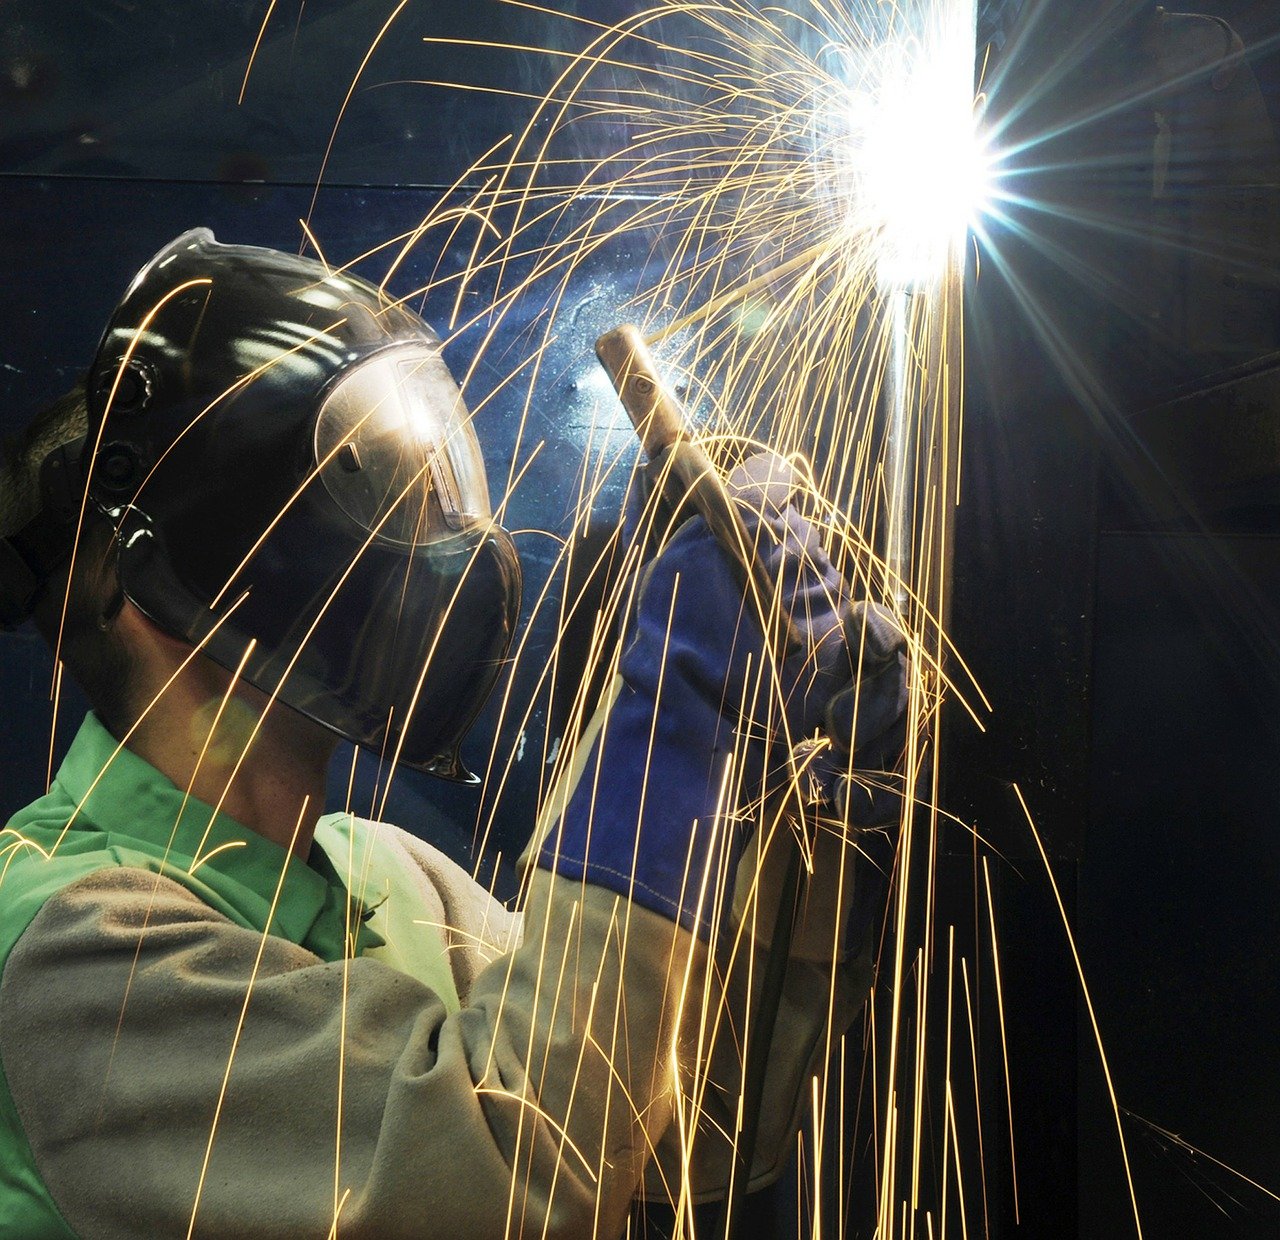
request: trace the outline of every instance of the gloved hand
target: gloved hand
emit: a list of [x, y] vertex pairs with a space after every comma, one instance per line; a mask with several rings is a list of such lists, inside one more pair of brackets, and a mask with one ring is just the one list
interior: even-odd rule
[[[893, 676], [903, 668], [896, 649], [878, 621], [873, 628], [877, 699], [886, 699], [879, 725], [853, 727], [853, 710], [866, 719], [867, 705], [859, 665], [866, 611], [850, 609], [843, 586], [813, 528], [788, 501], [796, 482], [789, 465], [772, 454], [760, 454], [735, 471], [728, 483], [778, 596], [764, 602], [789, 614], [799, 647], [786, 653], [767, 651], [758, 607], [741, 589], [734, 567], [700, 517], [684, 521], [662, 551], [642, 566], [634, 604], [625, 623], [615, 693], [588, 729], [575, 760], [577, 779], [540, 847], [538, 861], [545, 868], [611, 888], [701, 934], [709, 932], [712, 897], [721, 874], [731, 877], [743, 839], [737, 807], [759, 799], [767, 772], [781, 772], [790, 749], [828, 721], [842, 734], [823, 763], [835, 791], [852, 764], [834, 755], [858, 752], [864, 737], [885, 737], [905, 698]], [[644, 516], [632, 506], [627, 526], [644, 547]]]
[[[848, 613], [847, 592], [814, 528], [791, 503], [803, 482], [790, 462], [776, 453], [761, 451], [742, 463], [726, 480], [726, 491], [736, 501], [754, 551], [775, 586], [773, 596], [757, 600], [749, 586], [745, 599], [737, 571], [720, 543], [684, 497], [670, 503], [662, 485], [668, 455], [679, 446], [647, 465], [629, 499], [623, 529], [624, 545], [637, 547], [642, 568], [640, 594], [671, 596], [676, 577], [682, 577], [679, 622], [672, 625], [687, 646], [696, 648], [700, 681], [716, 689], [723, 708], [755, 721], [751, 733], [757, 740], [763, 730], [796, 740], [822, 726], [825, 703], [849, 684], [854, 668], [842, 625]], [[780, 650], [780, 626], [771, 622], [779, 612], [788, 618], [796, 647]], [[654, 564], [655, 547], [667, 542]]]
[[801, 741], [792, 751], [791, 764], [804, 800], [830, 809], [848, 827], [863, 828], [887, 825], [900, 819], [907, 778], [902, 768], [906, 740], [908, 695], [906, 638], [886, 608], [860, 601], [847, 610], [844, 623], [845, 641], [853, 663], [852, 679], [826, 700], [821, 735]]
[[[897, 832], [867, 828], [896, 826], [902, 817], [907, 786], [905, 759], [907, 687], [906, 640], [889, 612], [864, 601], [846, 610], [843, 630], [855, 673], [825, 704], [823, 729], [781, 754], [786, 768], [767, 777], [770, 784], [785, 791], [784, 799], [762, 817], [759, 829], [748, 839], [736, 879], [733, 898], [733, 925], [748, 923], [755, 946], [770, 950], [776, 930], [790, 926], [787, 958], [821, 964], [838, 961], [864, 974], [866, 988], [870, 986], [874, 923], [883, 910], [887, 878], [893, 866]], [[802, 864], [800, 893], [793, 891], [791, 866]], [[784, 920], [783, 906], [794, 907], [794, 915]]]

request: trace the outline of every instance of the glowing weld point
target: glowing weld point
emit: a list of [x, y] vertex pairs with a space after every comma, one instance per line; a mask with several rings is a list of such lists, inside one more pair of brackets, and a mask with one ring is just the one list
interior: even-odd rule
[[944, 275], [989, 202], [995, 160], [980, 130], [974, 104], [974, 33], [972, 4], [950, 5], [932, 28], [917, 32], [893, 31], [880, 46], [844, 58], [851, 71], [841, 154], [841, 194], [848, 226], [860, 237], [873, 236], [877, 281], [881, 288], [929, 287]]

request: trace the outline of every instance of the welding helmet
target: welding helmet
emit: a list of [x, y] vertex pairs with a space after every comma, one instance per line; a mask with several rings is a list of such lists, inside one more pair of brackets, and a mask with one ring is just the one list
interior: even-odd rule
[[303, 258], [256, 247], [219, 244], [207, 229], [177, 237], [139, 272], [112, 316], [88, 376], [89, 435], [83, 463], [90, 500], [116, 523], [119, 580], [124, 595], [165, 632], [189, 642], [261, 690], [346, 738], [396, 761], [451, 779], [471, 780], [459, 757], [459, 743], [489, 693], [509, 648], [519, 604], [520, 568], [512, 540], [493, 518], [480, 448], [461, 394], [442, 358], [440, 340], [424, 321], [365, 281]]

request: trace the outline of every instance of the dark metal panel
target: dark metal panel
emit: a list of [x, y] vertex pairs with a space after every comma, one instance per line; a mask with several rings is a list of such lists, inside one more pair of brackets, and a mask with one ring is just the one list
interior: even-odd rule
[[[1211, 374], [1254, 368], [1280, 344], [1276, 294], [1259, 275], [1275, 265], [1268, 215], [1275, 194], [1274, 135], [1259, 118], [1280, 116], [1275, 42], [1234, 61], [1223, 90], [1208, 71], [1168, 75], [1170, 30], [1152, 5], [1102, 2], [1084, 5], [1030, 4], [988, 75], [992, 114], [1018, 152], [1011, 219], [993, 231], [971, 299], [963, 502], [958, 515], [953, 636], [994, 703], [989, 731], [981, 737], [959, 717], [945, 740], [951, 807], [1000, 854], [993, 863], [1011, 1069], [1020, 1212], [1016, 1224], [1004, 1116], [999, 1113], [1000, 1037], [987, 992], [982, 1069], [996, 1101], [985, 1130], [999, 1235], [1075, 1238], [1133, 1234], [1114, 1134], [1088, 1026], [1076, 1028], [1079, 988], [1062, 921], [1011, 784], [1023, 790], [1049, 852], [1072, 925], [1083, 924], [1085, 975], [1106, 994], [1104, 1033], [1117, 1052], [1116, 1087], [1125, 1106], [1150, 1096], [1149, 1079], [1175, 1080], [1209, 1030], [1192, 1020], [1190, 1040], [1158, 1058], [1176, 1037], [1185, 998], [1157, 972], [1151, 935], [1140, 958], [1124, 935], [1168, 916], [1165, 894], [1145, 880], [1155, 869], [1196, 871], [1200, 852], [1150, 832], [1122, 856], [1125, 882], [1106, 874], [1113, 824], [1088, 789], [1097, 764], [1135, 773], [1135, 793], [1164, 778], [1182, 788], [1193, 751], [1218, 752], [1215, 725], [1193, 700], [1173, 694], [1177, 669], [1136, 697], [1118, 642], [1153, 674], [1164, 621], [1140, 601], [1196, 595], [1192, 565], [1120, 564], [1108, 550], [1098, 575], [1099, 527], [1221, 519], [1230, 506], [1234, 529], [1259, 531], [1258, 495], [1273, 477], [1255, 449], [1271, 440], [1275, 415], [1261, 377], [1228, 409], [1137, 415], [1178, 390], [1201, 390]], [[1176, 1215], [1186, 1196], [1166, 1189], [1172, 1162], [1138, 1185], [1159, 1235], [1220, 1236], [1211, 1212]], [[1205, 1076], [1188, 1073], [1178, 1117], [1210, 1115], [1228, 1126], [1237, 1087], [1275, 1088], [1248, 1067], [1217, 1095]], [[1246, 624], [1257, 657], [1276, 661], [1258, 642], [1267, 625], [1255, 608], [1213, 621], [1184, 616], [1185, 633], [1240, 641]], [[1252, 45], [1275, 34], [1271, 8], [1242, 2], [1196, 6], [1231, 18]], [[1215, 986], [1211, 942], [1185, 938], [1174, 950], [1207, 989]], [[1138, 1010], [1165, 1029], [1144, 1066], [1141, 1036], [1124, 1029], [1125, 1014]], [[963, 832], [953, 832], [951, 867], [960, 908], [970, 866]], [[1270, 1215], [1242, 1210], [1240, 1235], [1271, 1235]], [[1262, 777], [1266, 742], [1253, 738], [1245, 760], [1255, 785]], [[1169, 163], [1161, 170], [1157, 109], [1170, 129]], [[1274, 987], [1259, 992], [1260, 1025], [1275, 1015]], [[1128, 570], [1138, 571], [1122, 615], [1114, 599]], [[1233, 1072], [1225, 1040], [1208, 1051], [1223, 1073]], [[1211, 599], [1241, 576], [1219, 564]], [[1180, 740], [1162, 749], [1143, 738], [1160, 727]], [[1196, 38], [1221, 37], [1221, 27], [1196, 25]], [[1219, 707], [1231, 702], [1231, 686], [1218, 683]], [[1106, 710], [1112, 731], [1091, 732]]]
[[[975, 999], [980, 1028], [984, 1147], [995, 1236], [1035, 1235], [1046, 1240], [1074, 1240], [1077, 1184], [1075, 1164], [1076, 978], [1045, 869], [1012, 788], [1016, 783], [1028, 800], [1070, 910], [1075, 904], [1074, 866], [1087, 812], [1088, 710], [1098, 442], [1051, 350], [1026, 319], [1014, 290], [988, 274], [970, 313], [970, 387], [966, 398], [962, 504], [957, 512], [952, 638], [993, 706], [982, 733], [954, 706], [942, 731], [946, 807], [960, 822], [945, 828], [945, 903], [939, 917], [956, 921], [958, 951], [980, 961], [990, 958], [980, 857], [990, 850], [1016, 1126], [1014, 1136], [1019, 1192], [1016, 1211], [1007, 1121], [1000, 1107], [1004, 1071], [993, 978], [989, 972]], [[1045, 307], [1069, 315], [1072, 296], [1030, 261], [1019, 270], [1040, 275]], [[971, 1179], [982, 1172], [975, 1155]]]
[[504, 134], [527, 105], [494, 94], [451, 91], [421, 82], [455, 81], [519, 92], [539, 91], [556, 65], [548, 57], [424, 43], [424, 36], [553, 46], [576, 31], [519, 8], [497, 4], [411, 4], [400, 11], [361, 72], [361, 63], [398, 7], [393, 0], [290, 0], [274, 5], [247, 0], [173, 4], [160, 0], [79, 0], [69, 5], [17, 0], [6, 5], [0, 40], [0, 84], [5, 102], [0, 125], [0, 165], [5, 171], [219, 180], [312, 181], [318, 176], [331, 133], [358, 73], [360, 78], [329, 160], [328, 178], [335, 182], [446, 183]]
[[[488, 0], [442, 3], [385, 0], [211, 0], [176, 5], [163, 0], [75, 0], [67, 4], [9, 0], [0, 36], [0, 172], [314, 184], [322, 173], [327, 184], [449, 185], [492, 147], [504, 156], [533, 113], [535, 102], [572, 63], [571, 58], [614, 23], [637, 13], [619, 0], [564, 0], [544, 6]], [[576, 126], [568, 151], [590, 160], [625, 146], [614, 125]], [[650, 41], [630, 41], [607, 76], [615, 85], [634, 80], [655, 57]], [[676, 19], [668, 17], [645, 28], [682, 45]]]
[[[1120, 533], [1101, 539], [1095, 668], [1092, 828], [1080, 872], [1080, 940], [1113, 1073], [1120, 1088], [1145, 1229], [1152, 1236], [1257, 1237], [1277, 1234], [1280, 1204], [1239, 1177], [1247, 1175], [1274, 1190], [1280, 1150], [1274, 1112], [1280, 1093], [1280, 1061], [1275, 1054], [1280, 938], [1280, 656], [1280, 538]], [[1124, 1235], [1131, 1212], [1095, 1053], [1085, 1032], [1081, 1049], [1081, 1236]], [[1241, 630], [1270, 632], [1272, 649], [1263, 657], [1241, 638]]]

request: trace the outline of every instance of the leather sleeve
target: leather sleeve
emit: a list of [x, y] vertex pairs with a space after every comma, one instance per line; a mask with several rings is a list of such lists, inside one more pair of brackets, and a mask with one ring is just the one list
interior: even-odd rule
[[10, 955], [1, 986], [0, 1058], [41, 1173], [60, 1211], [80, 1234], [103, 1238], [184, 1236], [193, 1217], [195, 1236], [445, 1238], [616, 1236], [647, 1161], [671, 1117], [678, 1016], [686, 989], [697, 994], [702, 949], [674, 924], [603, 890], [534, 872], [521, 947], [478, 974], [462, 1012], [450, 1016], [432, 990], [373, 960], [325, 963], [297, 945], [235, 926], [176, 883], [138, 870], [113, 868], [72, 884], [48, 901]]
[[[664, 1198], [682, 1185], [691, 1200], [702, 1201], [723, 1196], [729, 1185], [741, 1115], [745, 1052], [759, 1028], [746, 1017], [756, 1011], [789, 855], [796, 845], [785, 822], [763, 843], [756, 837], [749, 841], [734, 895], [733, 920], [737, 930], [734, 942], [720, 945], [708, 977], [703, 1010], [696, 1014], [698, 1042], [681, 1053], [684, 1086], [678, 1103], [686, 1114], [669, 1127], [644, 1178], [644, 1195]], [[765, 1075], [758, 1135], [748, 1185], [753, 1191], [770, 1183], [783, 1172], [810, 1106], [810, 1080], [821, 1071], [871, 989], [873, 977], [868, 943], [849, 953], [841, 929], [849, 922], [857, 877], [866, 872], [856, 842], [827, 829], [819, 831], [803, 865], [799, 907]]]
[[383, 835], [384, 846], [400, 855], [406, 868], [417, 875], [432, 899], [438, 901], [441, 912], [440, 930], [448, 950], [455, 984], [464, 1003], [476, 978], [490, 962], [519, 945], [523, 914], [510, 911], [441, 850], [397, 827], [383, 823], [376, 827]]

